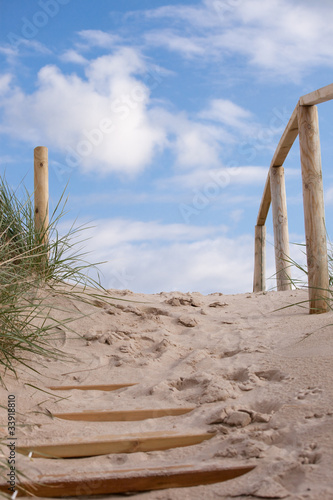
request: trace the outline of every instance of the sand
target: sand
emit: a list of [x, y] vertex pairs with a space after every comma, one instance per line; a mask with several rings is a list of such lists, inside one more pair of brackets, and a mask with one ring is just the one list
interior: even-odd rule
[[[16, 395], [18, 443], [23, 446], [32, 442], [56, 442], [103, 435], [166, 431], [215, 433], [212, 438], [197, 445], [160, 451], [114, 454], [87, 458], [57, 459], [30, 458], [17, 454], [17, 467], [31, 478], [64, 471], [74, 476], [80, 473], [186, 464], [201, 465], [256, 465], [255, 469], [242, 477], [213, 485], [171, 489], [132, 494], [132, 498], [140, 500], [233, 499], [273, 498], [333, 500], [333, 431], [333, 386], [332, 382], [333, 334], [333, 314], [309, 315], [306, 307], [283, 307], [307, 299], [306, 291], [255, 293], [232, 295], [169, 292], [150, 295], [138, 294], [128, 291], [110, 290], [111, 296], [129, 301], [115, 300], [108, 306], [97, 300], [85, 305], [69, 300], [55, 299], [55, 305], [78, 317], [71, 325], [76, 334], [65, 328], [58, 330], [53, 345], [67, 354], [57, 360], [30, 357], [30, 362], [40, 373], [17, 367], [18, 379], [7, 373], [5, 377], [6, 388], [1, 388], [1, 404], [6, 404], [8, 393]], [[52, 413], [88, 410], [123, 410], [141, 408], [193, 407], [194, 411], [182, 415], [128, 422], [76, 422], [51, 418]], [[130, 383], [137, 384], [114, 392], [78, 390], [59, 394], [46, 388], [53, 385]], [[1, 423], [6, 425], [6, 412], [1, 408]], [[119, 495], [102, 495], [97, 498], [124, 498]], [[2, 435], [7, 436], [6, 427], [2, 427]]]

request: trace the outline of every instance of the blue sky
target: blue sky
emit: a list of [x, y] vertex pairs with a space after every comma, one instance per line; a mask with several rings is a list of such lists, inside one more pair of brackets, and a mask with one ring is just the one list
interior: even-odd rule
[[[46, 0], [14, 1], [0, 0], [0, 171], [15, 188], [23, 179], [29, 190], [33, 192], [33, 148], [42, 145], [49, 148], [51, 206], [57, 201], [68, 181], [69, 213], [63, 221], [63, 229], [74, 219], [94, 225], [87, 233], [91, 238], [85, 244], [91, 261], [109, 261], [101, 267], [104, 286], [153, 293], [171, 290], [234, 293], [252, 291], [254, 228], [268, 168], [276, 146], [299, 97], [333, 82], [333, 31], [331, 27], [333, 8], [331, 0], [270, 0], [134, 1]], [[290, 238], [292, 242], [304, 242], [304, 231], [298, 139], [285, 162]], [[332, 106], [330, 102], [318, 105], [328, 234], [332, 234], [331, 208], [333, 203], [332, 140]], [[274, 274], [272, 226], [270, 213], [267, 224], [268, 238], [267, 275]], [[300, 248], [292, 245], [292, 257], [302, 259]]]

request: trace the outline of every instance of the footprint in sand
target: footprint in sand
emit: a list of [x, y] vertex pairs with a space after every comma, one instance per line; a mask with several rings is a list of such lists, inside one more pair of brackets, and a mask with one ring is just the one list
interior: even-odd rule
[[320, 395], [323, 391], [323, 390], [317, 387], [313, 387], [309, 386], [304, 390], [302, 390], [297, 394], [296, 399], [301, 400], [303, 400], [307, 398], [312, 396], [316, 396]]
[[272, 382], [279, 382], [285, 379], [289, 378], [288, 375], [282, 372], [278, 369], [270, 369], [268, 370], [264, 370], [255, 372], [255, 374], [259, 379], [266, 380]]
[[319, 451], [318, 448], [317, 443], [312, 443], [306, 447], [299, 455], [299, 459], [301, 463], [305, 465], [308, 464], [315, 464], [319, 462], [320, 462], [322, 455]]
[[224, 379], [219, 380], [215, 379], [214, 380], [208, 375], [203, 374], [193, 377], [189, 377], [185, 378], [181, 377], [175, 381], [171, 381], [169, 384], [171, 388], [173, 388], [182, 393], [181, 398], [189, 402], [204, 404], [205, 403], [212, 403], [221, 401], [225, 401], [230, 398], [235, 398], [235, 392], [232, 384]]

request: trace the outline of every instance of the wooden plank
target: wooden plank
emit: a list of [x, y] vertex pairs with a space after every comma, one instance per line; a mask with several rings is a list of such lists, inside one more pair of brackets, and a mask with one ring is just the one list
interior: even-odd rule
[[303, 196], [308, 276], [308, 284], [310, 307], [310, 314], [315, 313], [325, 313], [328, 309], [328, 300], [330, 295], [329, 288], [329, 278], [326, 233], [321, 158], [318, 118], [318, 112], [316, 106], [299, 106], [300, 149], [302, 172]]
[[316, 90], [312, 92], [301, 97], [299, 101], [300, 105], [305, 105], [307, 106], [316, 105], [320, 103], [326, 102], [333, 99], [333, 84], [329, 84], [329, 85]]
[[254, 275], [253, 290], [254, 292], [265, 291], [266, 283], [265, 284], [266, 260], [266, 228], [265, 224], [260, 226], [255, 226], [255, 252]]
[[[207, 485], [222, 482], [239, 477], [253, 470], [256, 467], [251, 465], [228, 467], [212, 465], [197, 466], [184, 464], [184, 465], [114, 471], [102, 471], [98, 473], [77, 473], [71, 476], [67, 474], [51, 475], [40, 475], [34, 482], [22, 481], [16, 486], [19, 493], [24, 495], [28, 492], [38, 497], [54, 497], [130, 493], [171, 488], [192, 487], [202, 485]], [[0, 490], [8, 489], [8, 485], [1, 484]]]
[[298, 120], [297, 115], [298, 103], [293, 112], [283, 133], [277, 147], [272, 159], [270, 167], [277, 167], [282, 166], [296, 138], [298, 134]]
[[133, 386], [138, 384], [136, 383], [132, 383], [128, 384], [123, 383], [125, 384], [105, 384], [83, 385], [73, 385], [55, 386], [51, 386], [47, 388], [54, 391], [57, 390], [63, 390], [65, 391], [77, 389], [78, 390], [89, 390], [108, 391], [112, 391], [123, 388]]
[[290, 265], [287, 261], [290, 257], [288, 223], [286, 194], [284, 174], [284, 168], [282, 167], [275, 167], [271, 169], [270, 178], [272, 205], [275, 256], [277, 289], [279, 291], [291, 290], [291, 282]]
[[268, 173], [265, 185], [261, 202], [258, 214], [257, 221], [257, 226], [261, 226], [265, 225], [265, 224], [270, 206], [271, 201], [270, 182], [270, 171], [268, 171]]
[[[272, 159], [270, 166], [270, 168], [282, 166], [298, 134], [298, 121], [297, 114], [298, 104], [294, 110], [282, 135]], [[264, 225], [267, 217], [271, 201], [270, 182], [270, 170], [269, 170], [258, 214], [257, 221], [258, 226]]]
[[57, 413], [52, 414], [54, 417], [67, 420], [84, 421], [98, 421], [103, 422], [110, 421], [137, 421], [152, 418], [157, 418], [169, 416], [177, 416], [185, 414], [194, 410], [196, 407], [191, 407], [187, 408], [168, 408], [146, 409], [122, 410], [115, 411], [105, 410], [87, 410], [79, 412]]
[[17, 447], [17, 451], [25, 455], [32, 453], [31, 457], [58, 458], [68, 458], [85, 457], [116, 453], [129, 453], [161, 450], [198, 444], [205, 440], [211, 439], [215, 434], [210, 433], [188, 434], [182, 434], [175, 432], [158, 431], [160, 432], [150, 432], [135, 434], [98, 436], [90, 441], [79, 439], [73, 442], [66, 442], [37, 444], [33, 443], [29, 445]]

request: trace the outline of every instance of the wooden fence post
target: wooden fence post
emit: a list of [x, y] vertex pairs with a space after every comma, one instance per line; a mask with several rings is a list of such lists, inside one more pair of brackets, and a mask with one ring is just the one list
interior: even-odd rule
[[310, 314], [315, 313], [322, 313], [328, 311], [328, 306], [327, 299], [329, 295], [329, 280], [327, 248], [325, 218], [320, 143], [318, 117], [317, 107], [300, 105], [298, 111], [298, 119], [300, 150], [302, 173], [303, 195], [305, 230], [306, 241]]
[[48, 148], [40, 146], [34, 149], [34, 198], [35, 220], [35, 227], [37, 231], [39, 231], [42, 236], [43, 243], [48, 244], [48, 233], [47, 229], [49, 224], [49, 197], [48, 174]]
[[276, 270], [277, 288], [278, 291], [290, 290], [292, 288], [291, 284], [290, 263], [286, 262], [290, 256], [287, 211], [286, 194], [284, 174], [284, 168], [280, 166], [278, 167], [271, 167], [270, 174], [270, 181], [271, 197], [273, 221]]
[[255, 225], [255, 252], [254, 273], [253, 290], [254, 292], [265, 291], [266, 285], [265, 281], [266, 259], [266, 225]]

